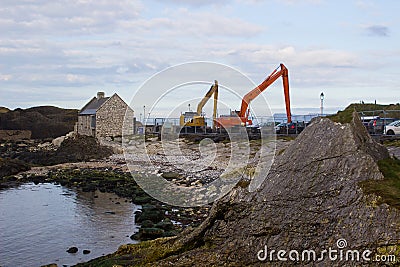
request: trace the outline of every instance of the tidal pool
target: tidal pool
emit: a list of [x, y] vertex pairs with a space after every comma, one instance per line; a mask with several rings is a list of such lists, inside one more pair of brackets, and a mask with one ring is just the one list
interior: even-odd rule
[[[28, 183], [15, 188], [0, 191], [0, 266], [4, 267], [13, 266], [39, 266], [55, 262], [59, 266], [67, 265], [68, 266], [116, 251], [121, 244], [136, 243], [128, 237], [139, 229], [134, 220], [134, 213], [139, 207], [111, 193], [91, 192], [82, 192], [52, 184], [38, 184]], [[73, 245], [79, 249], [77, 253], [71, 254], [65, 251]], [[90, 250], [89, 254], [83, 254], [83, 250]]]

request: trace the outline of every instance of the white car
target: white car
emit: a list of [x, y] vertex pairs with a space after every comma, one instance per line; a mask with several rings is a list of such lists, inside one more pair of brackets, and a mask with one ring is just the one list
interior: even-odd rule
[[395, 121], [385, 126], [385, 131], [383, 132], [387, 135], [391, 135], [400, 134], [400, 120], [396, 120], [398, 121]]

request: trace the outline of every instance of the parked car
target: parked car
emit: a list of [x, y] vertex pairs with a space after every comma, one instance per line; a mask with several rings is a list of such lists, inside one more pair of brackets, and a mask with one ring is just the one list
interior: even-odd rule
[[400, 134], [400, 120], [396, 121], [395, 121], [386, 126], [385, 127], [385, 131], [384, 131], [386, 135], [391, 135]]
[[369, 122], [375, 119], [377, 119], [380, 117], [378, 116], [362, 116], [361, 119], [363, 124], [366, 128], [368, 131], [368, 126]]
[[367, 129], [370, 134], [383, 134], [384, 132], [384, 127], [389, 124], [397, 120], [398, 119], [390, 118], [378, 118], [371, 120], [368, 124]]
[[298, 134], [302, 132], [306, 126], [304, 122], [293, 122], [289, 123], [281, 123], [276, 126], [275, 125], [275, 130], [276, 134]]

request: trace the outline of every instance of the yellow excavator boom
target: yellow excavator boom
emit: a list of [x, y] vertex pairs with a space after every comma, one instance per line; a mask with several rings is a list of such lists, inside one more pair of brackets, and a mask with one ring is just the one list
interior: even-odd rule
[[188, 127], [202, 127], [206, 126], [205, 118], [202, 114], [202, 110], [203, 108], [211, 97], [213, 94], [214, 96], [213, 121], [213, 128], [214, 130], [216, 126], [215, 121], [217, 117], [217, 112], [218, 90], [218, 81], [217, 83], [216, 79], [214, 83], [209, 90], [203, 98], [199, 103], [197, 107], [197, 111], [195, 112], [190, 112], [192, 111], [186, 112], [180, 116], [180, 126], [183, 127], [187, 126]]
[[218, 82], [216, 79], [214, 83], [209, 90], [203, 98], [199, 103], [197, 107], [197, 112], [198, 116], [201, 116], [203, 107], [204, 107], [213, 94], [214, 94], [214, 98], [213, 115], [213, 130], [215, 127], [215, 120], [217, 116], [217, 111], [218, 93]]

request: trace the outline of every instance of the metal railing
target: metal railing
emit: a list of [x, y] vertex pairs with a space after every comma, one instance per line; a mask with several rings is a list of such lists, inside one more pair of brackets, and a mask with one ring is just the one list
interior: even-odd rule
[[393, 118], [400, 119], [400, 110], [373, 110], [369, 111], [359, 111], [358, 113], [360, 116], [362, 120], [371, 120], [375, 118]]
[[384, 134], [385, 130], [385, 126], [396, 120], [400, 120], [400, 110], [371, 110], [369, 111], [359, 111], [358, 113], [363, 123], [371, 135], [379, 135], [377, 136]]

